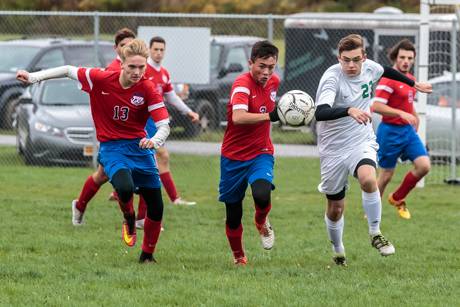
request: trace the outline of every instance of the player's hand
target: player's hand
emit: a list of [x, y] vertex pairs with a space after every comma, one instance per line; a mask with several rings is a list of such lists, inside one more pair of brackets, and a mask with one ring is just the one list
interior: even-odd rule
[[163, 144], [159, 144], [159, 142], [153, 138], [144, 138], [140, 140], [139, 146], [140, 148], [149, 149], [156, 149], [160, 148]]
[[431, 83], [425, 82], [415, 82], [414, 88], [421, 92], [426, 93], [432, 93], [432, 87]]
[[415, 127], [417, 126], [417, 118], [413, 115], [409, 113], [405, 112], [401, 112], [400, 117], [402, 119], [407, 123]]
[[193, 123], [197, 123], [199, 121], [200, 117], [198, 113], [191, 111], [192, 112], [188, 112], [187, 115], [191, 121]]
[[372, 120], [372, 117], [370, 113], [364, 111], [357, 108], [352, 107], [348, 109], [348, 115], [352, 117], [354, 119], [360, 124], [364, 124], [366, 125], [369, 121], [369, 124]]
[[24, 70], [18, 70], [16, 74], [16, 79], [24, 83], [28, 84], [32, 83], [29, 80], [29, 72], [28, 72]]

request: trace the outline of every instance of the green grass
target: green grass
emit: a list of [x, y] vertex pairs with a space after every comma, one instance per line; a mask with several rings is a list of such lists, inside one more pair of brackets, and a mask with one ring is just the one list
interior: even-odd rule
[[[350, 267], [345, 269], [333, 266], [323, 219], [325, 199], [315, 190], [319, 180], [319, 161], [315, 159], [284, 158], [276, 160], [275, 171], [277, 189], [273, 193], [271, 220], [278, 238], [275, 247], [271, 252], [262, 249], [252, 221], [253, 208], [249, 196], [244, 203], [245, 246], [249, 262], [247, 267], [234, 267], [224, 232], [224, 207], [216, 201], [219, 172], [219, 157], [203, 157], [174, 154], [171, 159], [177, 186], [185, 198], [199, 201], [196, 207], [174, 207], [165, 202], [164, 222], [166, 230], [162, 233], [156, 253], [157, 265], [137, 265], [141, 239], [135, 248], [129, 249], [120, 240], [121, 216], [116, 204], [106, 201], [111, 186], [105, 184], [88, 207], [85, 226], [79, 228], [71, 226], [70, 201], [78, 195], [81, 185], [92, 169], [84, 168], [44, 168], [24, 166], [11, 148], [0, 147], [0, 212], [2, 227], [0, 238], [0, 305], [27, 306], [114, 306], [141, 305], [280, 306], [345, 306], [394, 305], [453, 306], [458, 304], [460, 237], [458, 229], [459, 214], [458, 199], [459, 188], [442, 185], [431, 185], [424, 189], [417, 189], [408, 200], [414, 218], [409, 221], [399, 220], [393, 208], [384, 203], [382, 229], [396, 247], [396, 255], [385, 259], [370, 247], [357, 182], [353, 181], [347, 197], [346, 225], [344, 238]], [[408, 166], [402, 166], [394, 180], [399, 180]]]

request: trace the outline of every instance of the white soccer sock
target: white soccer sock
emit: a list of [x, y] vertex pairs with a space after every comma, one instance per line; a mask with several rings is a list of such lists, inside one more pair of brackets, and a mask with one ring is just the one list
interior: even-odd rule
[[345, 252], [344, 246], [342, 240], [344, 225], [344, 218], [343, 214], [342, 216], [339, 220], [335, 222], [331, 220], [325, 214], [325, 217], [324, 217], [326, 225], [329, 238], [333, 246], [333, 250], [337, 253], [344, 254]]
[[372, 235], [380, 234], [381, 209], [381, 199], [380, 194], [378, 188], [375, 192], [369, 193], [362, 191], [362, 204], [368, 220], [369, 230], [369, 234]]

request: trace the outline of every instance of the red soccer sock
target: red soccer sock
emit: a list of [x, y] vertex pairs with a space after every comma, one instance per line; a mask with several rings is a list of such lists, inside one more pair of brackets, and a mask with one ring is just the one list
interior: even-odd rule
[[161, 230], [161, 221], [156, 221], [152, 220], [147, 217], [145, 218], [144, 227], [144, 234], [142, 246], [142, 251], [143, 251], [150, 254], [154, 252]]
[[235, 258], [239, 258], [244, 257], [244, 252], [242, 240], [243, 228], [242, 224], [241, 223], [237, 229], [230, 229], [226, 223], [226, 235], [232, 251]]
[[261, 225], [265, 224], [265, 223], [267, 216], [271, 209], [271, 204], [270, 204], [264, 208], [261, 208], [256, 205], [258, 204], [255, 204], [255, 223], [259, 225]]
[[137, 220], [141, 220], [145, 218], [146, 216], [146, 212], [147, 206], [145, 201], [141, 194], [140, 196], [139, 194], [139, 202], [138, 207]]
[[77, 203], [76, 207], [80, 212], [84, 212], [87, 206], [88, 202], [92, 199], [99, 189], [101, 185], [97, 185], [94, 180], [92, 176], [89, 176], [86, 180], [84, 184]]
[[129, 215], [130, 216], [135, 214], [133, 204], [133, 197], [131, 197], [131, 199], [125, 204], [123, 204], [118, 198], [118, 202], [120, 209], [122, 212], [124, 216]]
[[160, 178], [163, 185], [169, 197], [172, 202], [178, 198], [179, 197], [177, 192], [176, 187], [170, 172], [166, 172], [161, 174], [160, 173]]
[[409, 192], [415, 187], [417, 183], [421, 178], [416, 177], [411, 171], [409, 171], [404, 178], [402, 182], [398, 188], [393, 194], [393, 199], [397, 201], [405, 199]]

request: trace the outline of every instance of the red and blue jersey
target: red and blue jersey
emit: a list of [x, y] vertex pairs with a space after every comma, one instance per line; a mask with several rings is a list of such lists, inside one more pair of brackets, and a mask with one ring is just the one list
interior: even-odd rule
[[94, 68], [78, 68], [78, 79], [81, 85], [82, 90], [89, 93], [90, 97], [90, 103], [92, 115], [96, 130], [98, 141], [103, 142], [114, 140], [142, 138], [146, 136], [145, 125], [150, 115], [156, 123], [169, 121], [169, 116], [164, 104], [162, 97], [156, 90], [153, 83], [143, 78], [137, 83], [126, 89], [123, 89], [119, 81], [121, 71], [106, 71]]
[[121, 59], [118, 57], [117, 57], [104, 69], [107, 71], [120, 71], [121, 69]]
[[276, 95], [280, 81], [278, 76], [274, 75], [268, 80], [264, 87], [255, 82], [250, 73], [248, 72], [238, 76], [232, 87], [230, 98], [227, 108], [227, 126], [224, 137], [221, 152], [222, 156], [232, 160], [245, 161], [252, 159], [261, 154], [273, 154], [274, 150], [270, 135], [270, 121], [266, 121], [254, 124], [249, 124], [235, 125], [232, 120], [233, 111], [241, 109], [251, 113], [268, 113], [274, 110]]
[[[414, 99], [416, 92], [415, 88], [401, 82], [389, 79], [384, 77], [380, 81], [376, 89], [374, 100], [376, 102], [384, 103], [390, 107], [401, 110], [408, 113], [413, 114], [414, 110]], [[382, 122], [390, 124], [401, 125], [407, 125], [407, 123], [399, 117], [394, 117], [382, 115]], [[408, 73], [405, 75], [415, 81], [415, 76]]]
[[144, 75], [146, 79], [150, 80], [154, 83], [157, 90], [160, 94], [162, 96], [166, 93], [173, 91], [173, 87], [170, 80], [170, 75], [168, 71], [163, 67], [161, 66], [158, 71], [157, 68], [156, 68], [149, 64], [150, 61], [148, 61], [147, 67]]

